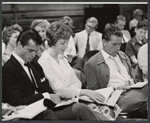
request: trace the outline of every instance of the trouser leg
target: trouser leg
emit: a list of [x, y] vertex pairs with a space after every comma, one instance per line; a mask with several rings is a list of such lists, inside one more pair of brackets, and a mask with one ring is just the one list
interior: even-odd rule
[[[44, 111], [33, 118], [32, 120], [58, 120], [55, 114], [52, 110], [48, 109]], [[37, 106], [37, 108], [38, 108], [38, 107]]]
[[143, 104], [147, 102], [148, 96], [148, 87], [147, 85], [145, 86], [141, 89], [132, 89], [126, 92], [122, 95], [121, 96], [118, 101], [118, 104], [122, 110], [122, 112], [124, 112], [129, 113], [137, 110], [140, 109]]
[[55, 113], [59, 121], [60, 120], [94, 120], [92, 121], [96, 120], [94, 121], [99, 120], [107, 120], [107, 118], [105, 118], [102, 114], [92, 111], [89, 107], [84, 104], [80, 103], [75, 103], [73, 104], [72, 104], [68, 106], [57, 108], [55, 109]]
[[101, 114], [90, 109], [89, 107], [82, 103], [77, 103], [75, 104], [74, 104], [72, 109], [74, 113], [77, 120], [94, 120], [92, 121], [97, 120], [109, 120]]

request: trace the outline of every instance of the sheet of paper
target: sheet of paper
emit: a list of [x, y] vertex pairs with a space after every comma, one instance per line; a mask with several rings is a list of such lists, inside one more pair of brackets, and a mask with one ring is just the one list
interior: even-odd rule
[[146, 82], [139, 82], [133, 85], [129, 86], [131, 88], [141, 88], [145, 86], [147, 83], [148, 85], [148, 81], [144, 81]]

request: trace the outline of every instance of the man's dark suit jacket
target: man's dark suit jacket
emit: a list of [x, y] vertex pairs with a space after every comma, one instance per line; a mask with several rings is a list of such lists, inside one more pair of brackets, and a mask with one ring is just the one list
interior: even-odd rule
[[52, 88], [49, 86], [48, 81], [45, 77], [43, 70], [40, 65], [36, 62], [31, 61], [31, 67], [36, 80], [36, 82], [38, 86], [38, 92], [39, 93], [35, 94], [35, 90], [33, 86], [29, 77], [22, 66], [21, 65], [16, 59], [13, 55], [12, 55], [10, 59], [6, 62], [2, 68], [2, 100], [4, 103], [6, 102], [13, 106], [22, 105], [27, 105], [32, 103], [45, 97], [41, 94], [45, 92], [53, 93]]

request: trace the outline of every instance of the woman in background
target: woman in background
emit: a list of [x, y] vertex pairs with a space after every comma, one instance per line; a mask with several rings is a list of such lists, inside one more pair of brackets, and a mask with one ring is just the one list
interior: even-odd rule
[[5, 49], [3, 54], [2, 55], [2, 66], [5, 62], [6, 64], [6, 62], [10, 57], [12, 53], [16, 46], [16, 42], [19, 35], [22, 30], [22, 27], [17, 24], [15, 24], [11, 26], [4, 30], [2, 34], [2, 39], [5, 44]]
[[39, 34], [41, 37], [43, 41], [43, 46], [42, 44], [39, 52], [38, 52], [35, 58], [36, 62], [37, 61], [39, 57], [40, 57], [44, 50], [46, 50], [48, 47], [46, 37], [46, 33], [45, 35], [47, 28], [48, 28], [50, 24], [47, 20], [41, 19], [37, 19], [35, 20], [31, 23], [30, 28], [32, 28], [36, 30]]

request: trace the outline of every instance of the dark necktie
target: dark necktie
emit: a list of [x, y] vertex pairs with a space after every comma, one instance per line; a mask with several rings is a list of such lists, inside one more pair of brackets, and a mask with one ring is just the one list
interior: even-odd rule
[[35, 83], [36, 83], [32, 73], [31, 74], [32, 67], [31, 69], [30, 63], [26, 62], [28, 63], [23, 64], [28, 67], [29, 72], [33, 86], [34, 86], [35, 90], [37, 90], [37, 88]]
[[89, 42], [89, 38], [90, 34], [88, 34], [87, 39], [87, 43], [85, 51], [85, 55], [90, 49]]

